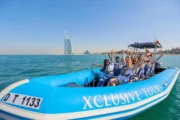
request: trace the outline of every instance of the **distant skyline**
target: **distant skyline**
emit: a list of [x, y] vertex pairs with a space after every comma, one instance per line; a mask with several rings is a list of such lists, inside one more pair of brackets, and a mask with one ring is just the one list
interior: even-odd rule
[[64, 30], [66, 30], [71, 40], [73, 47], [73, 53], [83, 53], [87, 50], [92, 53], [97, 52], [104, 52], [113, 49], [117, 50], [126, 49], [129, 44], [136, 42], [145, 42], [154, 41], [154, 22], [155, 24], [155, 35], [165, 49], [169, 49], [180, 46], [180, 0], [52, 0], [0, 0], [0, 54], [64, 54]]

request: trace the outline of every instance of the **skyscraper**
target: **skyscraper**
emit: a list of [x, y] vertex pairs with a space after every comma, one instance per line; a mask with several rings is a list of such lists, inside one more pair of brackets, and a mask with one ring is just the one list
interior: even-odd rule
[[65, 34], [64, 45], [64, 54], [67, 55], [71, 55], [72, 53], [72, 49], [71, 42], [66, 33], [66, 32], [65, 30]]

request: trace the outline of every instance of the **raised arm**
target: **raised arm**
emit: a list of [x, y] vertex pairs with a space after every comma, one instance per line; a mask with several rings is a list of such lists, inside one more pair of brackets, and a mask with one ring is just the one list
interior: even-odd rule
[[114, 63], [114, 51], [112, 49], [110, 53], [108, 53], [108, 56], [112, 63]]
[[94, 66], [101, 67], [102, 68], [104, 66], [97, 64], [91, 64]]
[[111, 56], [109, 52], [108, 51], [108, 56], [110, 60], [111, 58]]
[[165, 54], [162, 52], [159, 57], [155, 60], [152, 61], [152, 64], [156, 63], [156, 62]]
[[111, 50], [111, 62], [114, 63], [114, 50]]
[[123, 49], [122, 53], [122, 57], [124, 62], [124, 64], [126, 64], [125, 51]]
[[132, 56], [130, 57], [134, 59], [134, 55], [132, 50], [129, 51], [129, 56]]
[[145, 62], [147, 58], [142, 59], [141, 61], [134, 65], [132, 69], [135, 70], [139, 67], [138, 66], [142, 65], [144, 62], [144, 60]]

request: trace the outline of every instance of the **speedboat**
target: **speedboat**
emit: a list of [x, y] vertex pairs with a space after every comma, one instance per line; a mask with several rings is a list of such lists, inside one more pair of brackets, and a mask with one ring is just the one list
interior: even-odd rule
[[[156, 67], [154, 75], [144, 80], [116, 86], [111, 86], [97, 87], [97, 82], [96, 81], [101, 69], [86, 70], [53, 76], [46, 76], [44, 77], [27, 79], [16, 82], [12, 84], [3, 90], [0, 94], [0, 118], [10, 120], [28, 120], [32, 119], [39, 120], [53, 120], [76, 119], [95, 119], [99, 120], [112, 119], [127, 119], [132, 117], [148, 109], [164, 100], [170, 93], [174, 85], [179, 74], [179, 69], [175, 67], [164, 68], [160, 67]], [[136, 49], [147, 48], [153, 48], [155, 49], [160, 47], [155, 43], [151, 42], [149, 43], [138, 43], [132, 44], [128, 47], [132, 47]]]

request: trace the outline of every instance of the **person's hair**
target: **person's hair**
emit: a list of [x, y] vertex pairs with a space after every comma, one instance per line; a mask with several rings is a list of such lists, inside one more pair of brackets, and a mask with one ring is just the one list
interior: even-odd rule
[[102, 71], [104, 71], [106, 68], [106, 61], [110, 61], [108, 59], [104, 59], [104, 63]]
[[130, 59], [131, 62], [133, 62], [131, 58], [127, 58], [126, 61], [127, 63]]
[[138, 56], [138, 61], [141, 61], [142, 60], [142, 56]]
[[121, 57], [118, 56], [115, 57], [116, 59]]
[[147, 53], [151, 52], [147, 49], [144, 51]]
[[[134, 65], [138, 63], [139, 61], [139, 59], [138, 58], [134, 58], [132, 62], [133, 62]], [[136, 62], [137, 63], [134, 62], [135, 60]]]

